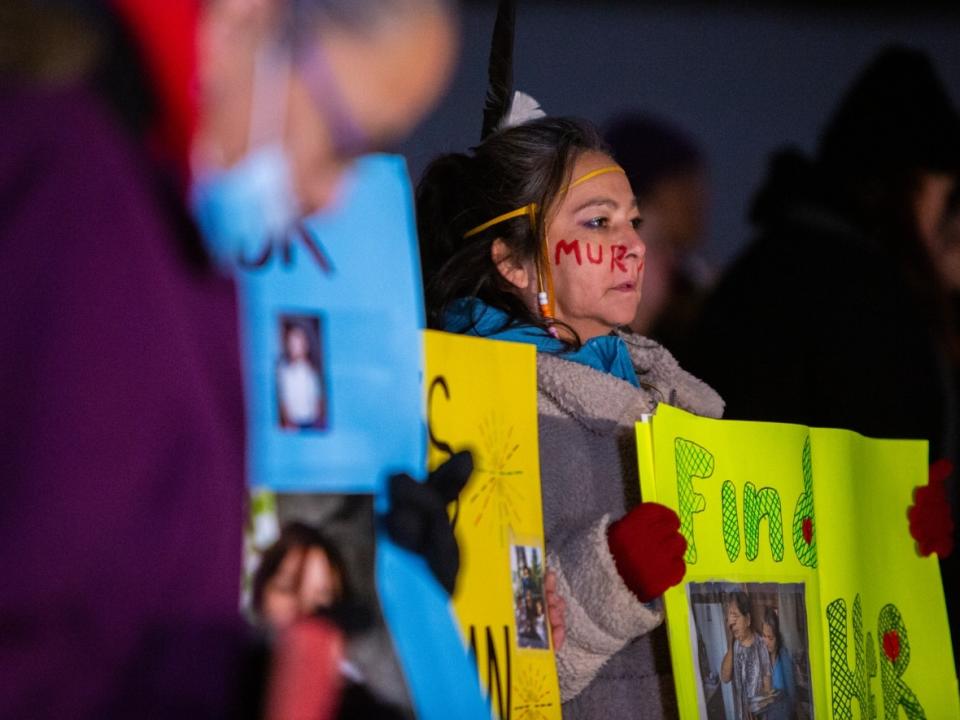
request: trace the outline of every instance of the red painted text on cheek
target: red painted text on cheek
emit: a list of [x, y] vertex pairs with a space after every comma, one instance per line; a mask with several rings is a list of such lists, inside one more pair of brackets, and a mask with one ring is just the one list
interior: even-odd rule
[[588, 242], [586, 245], [586, 253], [588, 261], [592, 264], [601, 264], [603, 260], [603, 252], [604, 248], [602, 244], [598, 244], [599, 249], [599, 253], [598, 258], [594, 259], [591, 251], [592, 245]]
[[[580, 241], [576, 239], [569, 241], [562, 239], [556, 244], [554, 262], [559, 267], [563, 255], [572, 255], [579, 267], [583, 264]], [[610, 271], [612, 272], [618, 269], [626, 273], [628, 269], [622, 261], [628, 250], [627, 245], [612, 245], [610, 252]], [[591, 264], [598, 265], [603, 263], [604, 247], [601, 243], [596, 244], [597, 253], [595, 257], [593, 243], [587, 242], [585, 245], [587, 261]]]
[[611, 245], [611, 273], [616, 268], [624, 272], [627, 272], [627, 267], [621, 262], [627, 253], [628, 247], [624, 245]]
[[561, 257], [561, 252], [568, 255], [572, 252], [578, 265], [582, 264], [579, 240], [575, 239], [571, 242], [561, 239], [558, 243], [555, 250], [555, 264], [559, 266]]

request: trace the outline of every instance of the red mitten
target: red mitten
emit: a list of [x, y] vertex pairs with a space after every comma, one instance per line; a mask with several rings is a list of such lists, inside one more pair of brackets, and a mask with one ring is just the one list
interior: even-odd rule
[[685, 565], [683, 557], [687, 547], [686, 541], [679, 532], [680, 524], [679, 518], [673, 510], [657, 503], [642, 503], [608, 527], [608, 544], [618, 571], [628, 588], [643, 602], [648, 602], [681, 581], [685, 573]]
[[921, 555], [926, 556], [936, 552], [942, 559], [950, 555], [954, 545], [954, 527], [945, 483], [946, 479], [953, 471], [953, 465], [949, 460], [941, 459], [931, 465], [929, 471], [929, 482], [927, 486], [918, 486], [914, 492], [914, 505], [908, 509], [909, 524], [911, 536], [916, 540]]

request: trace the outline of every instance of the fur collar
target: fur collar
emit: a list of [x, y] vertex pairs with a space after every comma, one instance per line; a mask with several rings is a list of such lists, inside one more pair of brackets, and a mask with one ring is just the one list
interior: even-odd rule
[[620, 336], [627, 346], [641, 385], [639, 389], [616, 377], [564, 359], [560, 356], [537, 353], [538, 385], [540, 392], [563, 412], [572, 416], [594, 432], [605, 434], [609, 432], [611, 421], [619, 426], [632, 427], [641, 415], [653, 413], [657, 405], [662, 402], [702, 416], [718, 418], [722, 416], [724, 404], [719, 395], [705, 383], [683, 370], [668, 350], [649, 338], [620, 331]]

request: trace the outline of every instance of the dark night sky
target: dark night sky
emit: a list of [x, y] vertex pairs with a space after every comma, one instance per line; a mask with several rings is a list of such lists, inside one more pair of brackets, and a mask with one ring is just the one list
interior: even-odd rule
[[[541, 1], [518, 3], [515, 85], [535, 96], [549, 113], [578, 115], [599, 122], [628, 107], [672, 118], [701, 142], [710, 161], [713, 189], [712, 228], [704, 255], [718, 267], [727, 262], [750, 235], [745, 216], [750, 197], [763, 178], [769, 153], [788, 143], [812, 150], [822, 124], [859, 69], [886, 43], [899, 42], [927, 50], [957, 100], [960, 92], [960, 3], [941, 9], [941, 3], [911, 3], [909, 7], [852, 2], [824, 7], [827, 3], [653, 3]], [[486, 63], [496, 2], [469, 2], [462, 7], [462, 57], [450, 91], [438, 109], [400, 149], [407, 155], [415, 180], [431, 157], [443, 151], [462, 150], [478, 141], [486, 77]]]

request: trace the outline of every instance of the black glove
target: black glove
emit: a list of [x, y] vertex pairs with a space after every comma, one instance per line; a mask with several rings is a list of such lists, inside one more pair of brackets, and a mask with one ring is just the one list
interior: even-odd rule
[[398, 545], [423, 557], [439, 583], [449, 594], [453, 593], [459, 566], [459, 549], [446, 510], [447, 505], [458, 497], [473, 471], [472, 455], [468, 450], [454, 455], [430, 474], [427, 480], [421, 484], [405, 473], [389, 477], [390, 509], [384, 517], [384, 524], [389, 535]]

